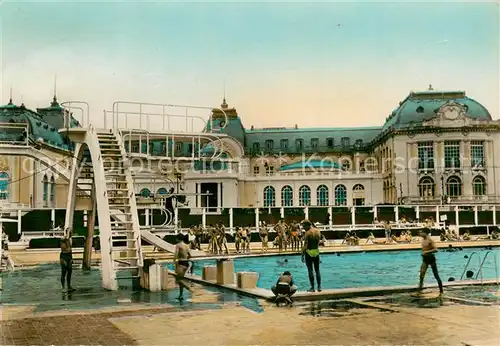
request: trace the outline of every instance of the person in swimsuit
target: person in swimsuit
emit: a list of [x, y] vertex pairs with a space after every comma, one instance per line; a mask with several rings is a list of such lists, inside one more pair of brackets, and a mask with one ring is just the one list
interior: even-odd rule
[[190, 262], [191, 254], [188, 246], [185, 242], [185, 236], [181, 234], [177, 235], [178, 242], [175, 248], [174, 260], [176, 265], [175, 268], [176, 281], [179, 286], [179, 295], [178, 300], [184, 300], [183, 296], [184, 288], [191, 292], [190, 288], [183, 280], [187, 271], [190, 266]]
[[222, 224], [220, 224], [219, 229], [219, 245], [220, 253], [222, 254], [224, 247], [225, 254], [229, 254], [229, 252], [227, 244], [227, 239], [224, 225]]
[[293, 252], [294, 250], [299, 251], [299, 245], [298, 230], [298, 226], [295, 222], [292, 222], [291, 226], [290, 224], [290, 232], [291, 246]]
[[240, 227], [236, 227], [236, 229], [234, 237], [234, 243], [235, 245], [236, 253], [240, 253], [241, 240], [241, 232], [242, 232]]
[[280, 294], [286, 295], [289, 297], [293, 295], [296, 292], [297, 288], [294, 283], [293, 280], [291, 273], [289, 271], [285, 271], [280, 276], [277, 281], [276, 285], [274, 285], [271, 289], [274, 295], [277, 296]]
[[240, 237], [241, 235], [241, 243], [242, 247], [241, 250], [244, 254], [244, 252], [249, 252], [249, 235], [248, 228], [244, 227], [241, 230]]
[[312, 227], [310, 220], [304, 220], [302, 224], [305, 231], [304, 238], [304, 245], [302, 253], [302, 262], [305, 262], [308, 270], [308, 274], [311, 287], [309, 292], [315, 292], [314, 272], [316, 275], [317, 287], [317, 291], [321, 292], [320, 258], [319, 245], [321, 238], [321, 234], [319, 229]]
[[73, 262], [72, 253], [72, 238], [71, 240], [72, 232], [69, 230], [67, 230], [66, 234], [61, 240], [60, 248], [61, 248], [60, 256], [61, 274], [61, 278], [60, 278], [62, 289], [65, 290], [65, 283], [67, 283], [67, 288], [68, 292], [75, 290], [71, 287], [72, 266]]
[[263, 252], [267, 252], [268, 250], [268, 228], [266, 224], [264, 223], [261, 227], [259, 231], [259, 235], [262, 243], [262, 250]]
[[443, 287], [442, 282], [439, 276], [435, 255], [434, 254], [438, 251], [436, 246], [434, 242], [427, 234], [431, 231], [428, 229], [424, 229], [419, 234], [422, 238], [422, 264], [420, 270], [419, 291], [423, 290], [423, 283], [427, 269], [430, 265], [435, 278], [438, 283], [440, 294], [443, 294]]

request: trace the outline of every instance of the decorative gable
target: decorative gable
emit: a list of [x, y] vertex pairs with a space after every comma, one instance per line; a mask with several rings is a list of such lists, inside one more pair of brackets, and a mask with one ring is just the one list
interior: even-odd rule
[[474, 120], [466, 114], [468, 109], [465, 105], [452, 101], [448, 101], [440, 107], [436, 113], [436, 116], [428, 120], [423, 123], [424, 126], [445, 127], [460, 127], [469, 125]]

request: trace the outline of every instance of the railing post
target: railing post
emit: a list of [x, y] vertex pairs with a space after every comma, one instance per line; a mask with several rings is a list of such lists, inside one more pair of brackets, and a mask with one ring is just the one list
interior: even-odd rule
[[416, 207], [416, 215], [417, 221], [420, 221], [420, 209], [418, 204]]
[[351, 223], [354, 227], [356, 225], [355, 218], [356, 220], [355, 213], [356, 207], [353, 205], [351, 208]]
[[377, 206], [374, 206], [373, 209], [373, 219], [378, 219], [378, 210]]
[[460, 234], [460, 229], [459, 212], [459, 208], [457, 204], [455, 207], [455, 222], [458, 234], [459, 232]]
[[22, 214], [21, 209], [18, 209], [17, 214], [17, 231], [19, 235], [22, 233]]
[[493, 225], [495, 226], [497, 225], [496, 214], [496, 207], [494, 204], [492, 209], [493, 213]]
[[439, 224], [440, 222], [440, 218], [439, 220], [440, 214], [439, 205], [436, 205], [436, 209], [435, 214], [436, 220], [435, 222]]
[[475, 206], [474, 207], [474, 222], [475, 226], [478, 226], [478, 209], [477, 205]]
[[234, 226], [234, 220], [233, 209], [231, 206], [229, 209], [229, 225], [230, 231], [232, 234]]
[[202, 226], [204, 230], [206, 227], [206, 213], [207, 207], [203, 207], [202, 210]]
[[331, 206], [329, 206], [328, 209], [328, 219], [329, 229], [331, 230], [333, 227], [333, 220], [332, 211], [333, 211]]
[[259, 224], [260, 220], [259, 209], [258, 207], [256, 208], [255, 209], [255, 219], [256, 229], [258, 233], [260, 229]]

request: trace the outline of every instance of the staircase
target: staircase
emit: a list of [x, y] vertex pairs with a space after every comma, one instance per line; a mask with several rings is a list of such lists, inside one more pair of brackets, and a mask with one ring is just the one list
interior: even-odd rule
[[90, 153], [87, 148], [84, 152], [82, 158], [82, 166], [80, 172], [78, 176], [77, 187], [77, 196], [81, 198], [89, 198], [92, 196], [94, 181], [94, 176]]
[[[119, 286], [116, 280], [135, 278], [139, 277], [139, 269], [143, 264], [141, 248], [141, 237], [132, 176], [129, 169], [125, 163], [126, 154], [119, 134], [103, 130], [97, 130], [92, 139], [97, 142], [100, 153], [98, 157], [98, 166], [93, 162], [94, 170], [99, 169], [100, 182], [96, 182], [96, 192], [100, 237], [102, 249], [103, 276], [108, 275], [106, 288], [115, 289]], [[108, 219], [109, 224], [103, 220], [103, 216]], [[102, 246], [103, 242], [107, 242], [106, 246]], [[97, 146], [91, 145], [93, 147], [97, 150]], [[91, 156], [95, 159], [95, 155]]]

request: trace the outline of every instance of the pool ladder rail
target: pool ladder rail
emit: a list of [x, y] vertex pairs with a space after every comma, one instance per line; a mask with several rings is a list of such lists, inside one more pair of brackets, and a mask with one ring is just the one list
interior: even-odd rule
[[498, 268], [498, 264], [496, 254], [492, 251], [491, 250], [486, 252], [484, 256], [482, 261], [481, 261], [479, 253], [475, 252], [472, 252], [467, 262], [463, 272], [460, 279], [462, 281], [464, 276], [466, 273], [470, 263], [475, 254], [478, 259], [478, 268], [479, 268], [476, 274], [475, 280], [477, 280], [480, 274], [481, 276], [481, 284], [483, 283], [483, 279], [482, 270], [486, 260], [487, 259], [490, 252], [494, 259], [496, 282], [497, 286], [499, 283]]

